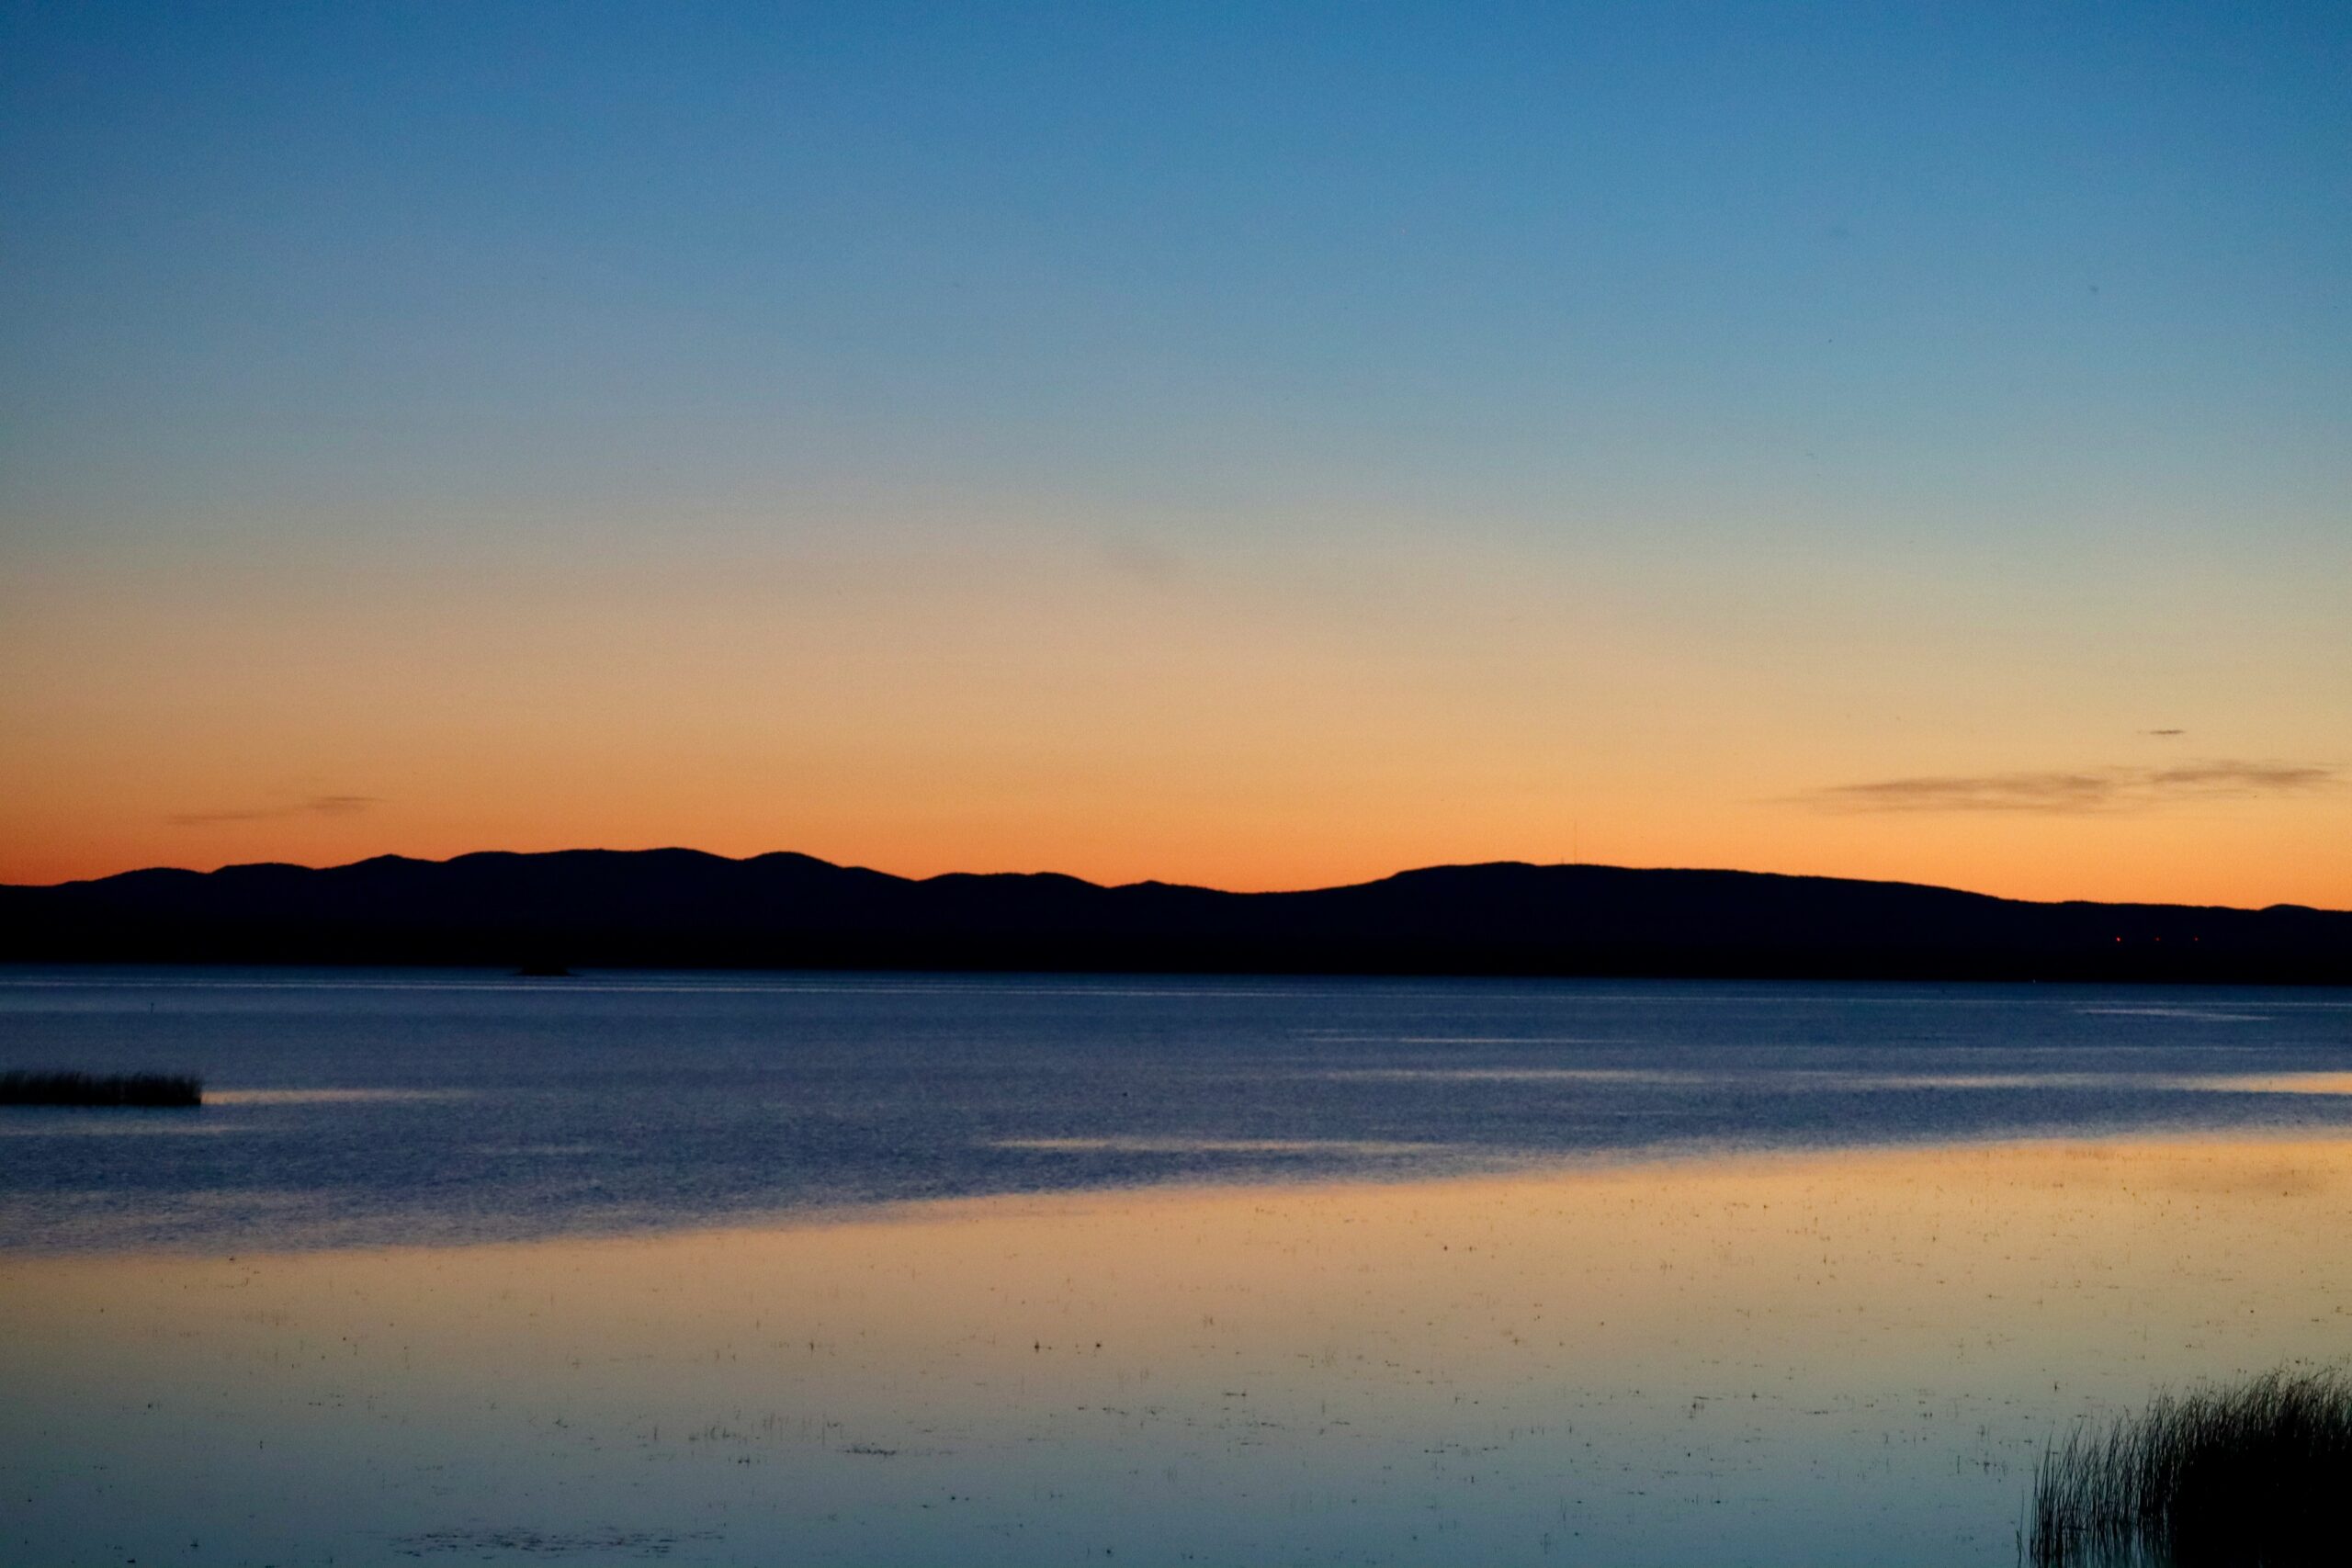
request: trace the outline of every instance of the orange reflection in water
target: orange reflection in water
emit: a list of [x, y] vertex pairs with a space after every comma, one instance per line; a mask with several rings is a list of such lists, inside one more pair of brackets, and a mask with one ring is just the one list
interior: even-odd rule
[[1162, 1190], [921, 1204], [816, 1224], [515, 1246], [235, 1257], [14, 1258], [0, 1265], [0, 1463], [29, 1497], [14, 1548], [32, 1560], [277, 1561], [560, 1552], [566, 1561], [638, 1561], [657, 1548], [699, 1562], [1180, 1561], [1957, 1562], [2004, 1560], [2040, 1445], [2080, 1414], [2138, 1402], [2154, 1386], [2352, 1349], [2352, 1256], [2331, 1244], [2352, 1219], [2352, 1144], [2184, 1141], [2031, 1145], [1642, 1164], [1438, 1183]]

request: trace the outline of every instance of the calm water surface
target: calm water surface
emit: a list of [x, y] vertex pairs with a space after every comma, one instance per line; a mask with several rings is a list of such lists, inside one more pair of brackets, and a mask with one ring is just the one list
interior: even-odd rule
[[1377, 1563], [2007, 1564], [2034, 1454], [2054, 1432], [2169, 1383], [2352, 1354], [2352, 999], [2329, 991], [681, 976], [533, 982], [473, 973], [0, 970], [0, 1065], [201, 1072], [210, 1102], [198, 1112], [0, 1112], [0, 1560], [47, 1562]]
[[2352, 1072], [2352, 1000], [2335, 992], [2050, 987], [623, 975], [536, 982], [464, 972], [0, 971], [0, 1066], [200, 1073], [210, 1102], [198, 1113], [0, 1112], [0, 1246], [251, 1247], [503, 1239], [684, 1224], [886, 1201], [1163, 1182], [1456, 1175], [1530, 1160], [2176, 1129], [2345, 1127], [2352, 1104], [2326, 1075]]

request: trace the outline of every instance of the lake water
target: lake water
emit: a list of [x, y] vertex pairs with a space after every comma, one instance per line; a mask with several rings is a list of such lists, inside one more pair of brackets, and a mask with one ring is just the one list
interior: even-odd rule
[[200, 1072], [202, 1111], [0, 1113], [0, 1560], [251, 1562], [2007, 1563], [2040, 1447], [2079, 1417], [2137, 1404], [2158, 1386], [2352, 1355], [2352, 998], [2330, 990], [634, 975], [538, 982], [466, 973], [0, 970], [0, 1066]]

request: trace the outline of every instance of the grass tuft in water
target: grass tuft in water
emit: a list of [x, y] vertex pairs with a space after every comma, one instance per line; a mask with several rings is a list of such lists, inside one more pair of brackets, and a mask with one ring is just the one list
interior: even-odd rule
[[193, 1077], [151, 1074], [96, 1075], [69, 1071], [35, 1072], [9, 1071], [0, 1074], [0, 1105], [98, 1107], [194, 1107], [201, 1104], [201, 1080]]
[[2023, 1556], [2035, 1568], [2269, 1568], [2344, 1561], [2347, 1539], [2344, 1506], [2352, 1496], [2352, 1379], [2339, 1369], [2294, 1373], [2282, 1369], [2239, 1385], [2159, 1395], [2145, 1410], [2102, 1427], [2086, 1426], [2046, 1450], [2040, 1464]]

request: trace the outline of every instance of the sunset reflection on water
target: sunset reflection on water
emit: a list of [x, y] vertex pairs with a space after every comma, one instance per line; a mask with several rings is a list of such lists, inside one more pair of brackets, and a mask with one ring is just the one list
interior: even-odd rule
[[2352, 1258], [2327, 1245], [2352, 1219], [2352, 1144], [2185, 1140], [2003, 1145], [1577, 1167], [1454, 1181], [1152, 1190], [906, 1205], [781, 1224], [580, 1241], [216, 1257], [9, 1257], [0, 1266], [0, 1463], [17, 1489], [6, 1550], [28, 1561], [345, 1562], [386, 1559], [854, 1562], [2006, 1562], [2034, 1456], [2078, 1416], [2137, 1403], [2154, 1386], [2335, 1356], [2346, 1348]]

